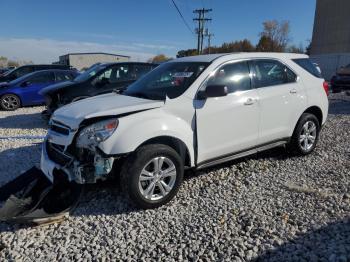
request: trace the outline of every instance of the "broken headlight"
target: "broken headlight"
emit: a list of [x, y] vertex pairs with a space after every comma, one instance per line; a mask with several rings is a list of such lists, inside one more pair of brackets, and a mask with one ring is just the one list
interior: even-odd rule
[[79, 134], [77, 140], [77, 146], [79, 147], [83, 147], [83, 148], [95, 145], [108, 139], [114, 132], [117, 129], [118, 125], [118, 119], [108, 119], [110, 120], [101, 121], [86, 127], [82, 129], [82, 130]]

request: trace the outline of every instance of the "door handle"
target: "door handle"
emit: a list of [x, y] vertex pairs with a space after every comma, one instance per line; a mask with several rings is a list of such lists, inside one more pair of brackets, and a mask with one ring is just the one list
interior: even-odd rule
[[248, 98], [244, 104], [245, 105], [253, 105], [255, 102], [256, 101], [252, 98]]
[[290, 91], [291, 94], [296, 94], [297, 92], [297, 90], [295, 89], [293, 89], [291, 90]]

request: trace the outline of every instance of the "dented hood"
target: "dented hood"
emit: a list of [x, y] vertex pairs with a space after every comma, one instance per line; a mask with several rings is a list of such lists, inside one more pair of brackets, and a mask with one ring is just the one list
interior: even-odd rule
[[116, 116], [122, 114], [130, 113], [149, 109], [158, 108], [164, 105], [164, 101], [151, 100], [129, 96], [119, 95], [115, 93], [106, 94], [82, 100], [72, 103], [56, 110], [52, 118], [52, 119], [67, 125], [73, 129], [78, 128], [80, 124], [84, 119], [88, 119], [97, 117], [110, 116]]

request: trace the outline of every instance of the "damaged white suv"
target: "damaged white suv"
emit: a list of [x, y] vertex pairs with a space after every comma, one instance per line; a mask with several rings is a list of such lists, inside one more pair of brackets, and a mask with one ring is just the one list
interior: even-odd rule
[[233, 54], [200, 56], [177, 59], [163, 64], [133, 84], [121, 94], [111, 93], [79, 101], [57, 110], [50, 120], [50, 127], [42, 150], [41, 169], [51, 181], [67, 178], [71, 181], [81, 184], [92, 183], [117, 175], [121, 177], [121, 186], [140, 208], [153, 208], [165, 204], [173, 198], [179, 189], [186, 168], [200, 169], [278, 146], [286, 145], [294, 152], [303, 155], [311, 153], [316, 145], [321, 127], [325, 123], [328, 112], [328, 87], [306, 55], [293, 54], [239, 53]]

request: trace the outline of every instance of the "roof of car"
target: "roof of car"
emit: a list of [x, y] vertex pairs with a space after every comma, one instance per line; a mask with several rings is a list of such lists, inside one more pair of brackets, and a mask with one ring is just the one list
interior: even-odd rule
[[128, 61], [124, 62], [114, 62], [104, 63], [100, 63], [100, 65], [108, 66], [112, 65], [125, 64], [134, 64], [149, 65], [159, 65], [156, 63], [140, 62], [133, 62]]
[[220, 58], [234, 59], [255, 58], [287, 58], [291, 59], [296, 58], [308, 58], [308, 56], [303, 54], [287, 53], [277, 53], [257, 52], [243, 52], [239, 53], [232, 53], [216, 54], [204, 55], [192, 56], [180, 58], [171, 61], [178, 62], [212, 62], [217, 59]]

